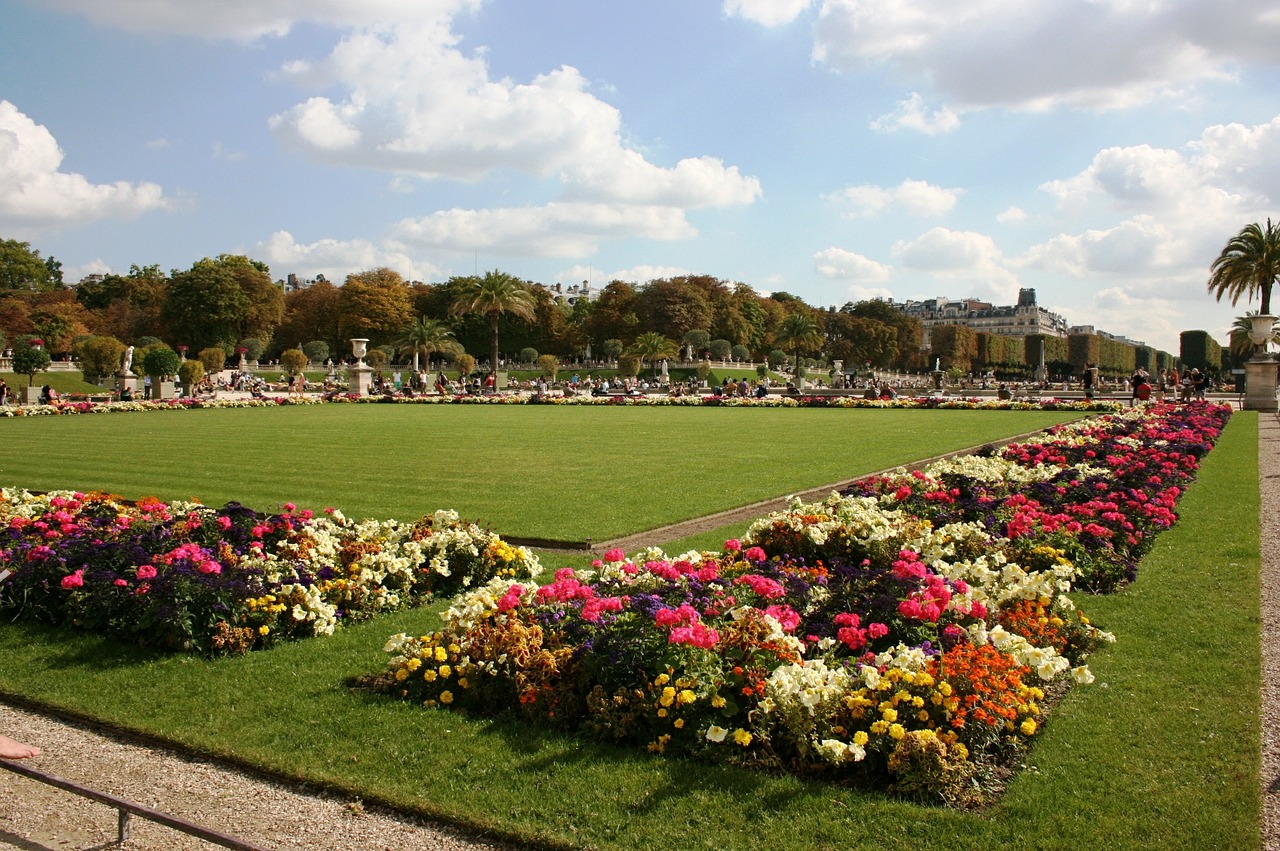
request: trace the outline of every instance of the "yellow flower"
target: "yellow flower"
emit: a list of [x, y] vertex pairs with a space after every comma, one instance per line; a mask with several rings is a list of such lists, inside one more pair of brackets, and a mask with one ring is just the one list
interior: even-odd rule
[[938, 686], [938, 692], [945, 697], [949, 697], [952, 693], [952, 688], [950, 684], [946, 682], [941, 682]]
[[458, 686], [464, 689], [469, 688], [469, 680], [465, 677], [460, 677], [457, 681]]
[[415, 671], [420, 668], [422, 663], [420, 659], [416, 658], [412, 658], [406, 662], [406, 666], [409, 671]]
[[861, 746], [865, 746], [869, 740], [869, 735], [864, 731], [860, 730], [854, 733], [853, 740], [854, 744]]
[[901, 740], [905, 735], [905, 729], [901, 724], [891, 724], [888, 731], [891, 737], [896, 740]]
[[451, 676], [452, 670], [450, 666], [446, 664], [439, 666], [438, 670], [439, 676], [446, 679]]
[[884, 733], [888, 728], [889, 724], [885, 721], [881, 720], [873, 723], [870, 728], [871, 733], [879, 735]]
[[395, 674], [395, 678], [397, 681], [401, 681], [405, 680], [408, 676], [408, 670], [404, 668], [399, 668]]
[[691, 689], [684, 689], [678, 693], [678, 702], [681, 704], [689, 704], [695, 702], [697, 698], [696, 694]]
[[427, 669], [424, 673], [423, 677], [426, 682], [434, 682], [437, 678], [437, 672], [433, 669]]
[[665, 673], [659, 675], [654, 679], [654, 684], [658, 686], [664, 686], [668, 681], [669, 683], [670, 677]]
[[671, 706], [675, 698], [676, 692], [674, 688], [668, 686], [662, 690], [660, 701], [660, 706], [667, 707]]
[[742, 728], [738, 728], [733, 735], [734, 741], [739, 745], [745, 747], [749, 745], [753, 739], [753, 735]]
[[270, 630], [269, 626], [265, 625], [259, 626], [259, 634], [263, 636], [267, 636], [269, 634]]
[[673, 726], [677, 729], [682, 729], [685, 723], [684, 718], [678, 718], [673, 722]]
[[891, 708], [883, 708], [881, 713], [883, 720], [890, 722], [894, 722], [898, 719], [898, 714], [896, 710]]
[[717, 694], [712, 698], [711, 703], [712, 707], [717, 709], [722, 708], [726, 705], [726, 700], [721, 696]]
[[439, 699], [441, 703], [447, 705], [452, 703], [454, 698], [453, 693], [447, 690], [440, 693]]
[[658, 718], [663, 718], [667, 717], [668, 711], [664, 708], [660, 708], [657, 713]]
[[1023, 721], [1019, 728], [1023, 735], [1030, 736], [1034, 734], [1037, 729], [1037, 725], [1035, 721], [1028, 718]]
[[434, 650], [434, 654], [436, 661], [443, 662], [447, 661], [448, 658], [446, 649], [442, 646], [436, 646]]

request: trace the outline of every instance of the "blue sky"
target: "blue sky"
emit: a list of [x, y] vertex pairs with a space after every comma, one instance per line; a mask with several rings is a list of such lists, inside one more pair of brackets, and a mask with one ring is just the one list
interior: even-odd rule
[[0, 237], [24, 239], [62, 261], [68, 278], [155, 263], [168, 270], [229, 251], [269, 262], [274, 276], [330, 277], [384, 265], [426, 282], [495, 268], [545, 284], [703, 274], [796, 294], [820, 307], [873, 296], [979, 298], [1010, 304], [1023, 286], [1069, 319], [1176, 351], [1178, 331], [1202, 327], [1220, 338], [1244, 306], [1219, 305], [1204, 293], [1209, 263], [1245, 223], [1280, 216], [1280, 9], [1258, 0], [1070, 0], [1042, 4], [996, 0], [699, 0], [636, 2], [542, 0], [0, 0]]

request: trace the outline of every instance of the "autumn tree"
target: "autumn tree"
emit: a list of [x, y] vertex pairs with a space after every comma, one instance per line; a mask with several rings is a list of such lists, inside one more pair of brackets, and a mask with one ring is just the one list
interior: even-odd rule
[[73, 351], [80, 364], [84, 380], [89, 383], [96, 383], [102, 378], [112, 376], [120, 369], [125, 346], [123, 342], [114, 337], [106, 336], [88, 336], [78, 341], [75, 345]]
[[368, 338], [372, 348], [389, 342], [412, 321], [413, 315], [409, 288], [399, 273], [385, 267], [348, 275], [340, 291], [338, 306], [338, 330], [342, 339]]
[[319, 340], [327, 343], [332, 353], [352, 351], [339, 332], [341, 289], [328, 281], [316, 281], [311, 286], [284, 294], [283, 319], [273, 334], [278, 348], [304, 341]]

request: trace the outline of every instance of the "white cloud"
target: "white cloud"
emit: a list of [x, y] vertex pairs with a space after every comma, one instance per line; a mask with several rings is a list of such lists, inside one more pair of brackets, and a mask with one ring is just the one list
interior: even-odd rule
[[321, 239], [309, 244], [298, 243], [290, 232], [281, 230], [253, 246], [252, 255], [264, 259], [280, 278], [293, 271], [304, 277], [311, 277], [322, 272], [330, 281], [341, 282], [350, 273], [384, 266], [398, 272], [407, 280], [428, 280], [441, 275], [441, 270], [428, 263], [423, 263], [392, 247], [382, 247], [367, 240], [358, 239], [354, 240]]
[[84, 263], [62, 267], [63, 281], [69, 283], [78, 283], [90, 274], [109, 274], [112, 270], [109, 264], [98, 258]]
[[1245, 0], [1227, 5], [1196, 0], [1176, 4], [1119, 0], [1069, 0], [1057, 3], [1029, 3], [1018, 0], [989, 0], [959, 4], [946, 0], [823, 0], [816, 28], [814, 58], [839, 72], [885, 65], [906, 79], [925, 81], [943, 98], [967, 110], [995, 106], [1032, 110], [1061, 107], [1120, 108], [1183, 92], [1202, 81], [1229, 78], [1241, 64], [1273, 64], [1280, 22], [1269, 3]]
[[1170, 259], [1183, 254], [1175, 237], [1167, 228], [1148, 216], [1139, 216], [1108, 229], [1092, 229], [1078, 235], [1060, 235], [1031, 249], [1020, 263], [1028, 268], [1060, 269], [1077, 278], [1084, 278], [1095, 273], [1119, 273], [1130, 275], [1170, 268]]
[[50, 131], [18, 110], [11, 102], [0, 100], [0, 226], [25, 234], [43, 228], [81, 224], [105, 218], [132, 218], [148, 211], [166, 208], [168, 202], [161, 187], [153, 183], [132, 183], [121, 181], [109, 184], [93, 184], [83, 175], [60, 171], [64, 155]]
[[299, 23], [308, 22], [334, 26], [356, 26], [403, 21], [449, 18], [463, 11], [478, 8], [483, 0], [257, 0], [250, 2], [243, 0], [43, 0], [47, 8], [84, 15], [101, 26], [137, 32], [153, 32], [213, 39], [222, 38], [250, 40], [265, 36], [283, 36]]
[[1024, 222], [1028, 217], [1027, 212], [1018, 206], [1010, 206], [995, 217], [998, 223], [1005, 224]]
[[873, 120], [870, 125], [873, 130], [888, 132], [900, 130], [911, 130], [927, 135], [937, 135], [953, 131], [960, 126], [960, 115], [955, 109], [948, 107], [941, 107], [930, 112], [925, 106], [921, 94], [913, 92], [907, 100], [899, 101], [894, 110]]
[[915, 215], [934, 216], [949, 212], [954, 206], [962, 190], [938, 187], [925, 181], [907, 179], [896, 187], [888, 188], [872, 185], [851, 186], [839, 191], [824, 196], [825, 200], [849, 205], [850, 215], [871, 216], [884, 212], [895, 205]]
[[441, 211], [416, 219], [405, 219], [394, 226], [391, 233], [393, 239], [415, 247], [466, 251], [479, 250], [506, 255], [579, 256], [594, 253], [600, 240], [609, 238], [638, 237], [661, 240], [689, 239], [697, 233], [680, 209], [669, 207], [571, 203], [550, 203], [545, 206], [475, 210], [457, 209]]
[[816, 271], [824, 278], [862, 283], [881, 283], [890, 280], [891, 268], [862, 255], [837, 247], [832, 247], [816, 253], [814, 258]]
[[540, 75], [527, 83], [492, 79], [482, 55], [464, 56], [456, 47], [457, 38], [442, 20], [426, 25], [398, 25], [382, 31], [360, 31], [346, 36], [320, 64], [292, 62], [281, 72], [306, 85], [335, 87], [349, 93], [338, 102], [319, 95], [271, 118], [271, 127], [283, 141], [321, 161], [459, 180], [478, 180], [502, 168], [562, 182], [567, 200], [613, 202], [690, 208], [750, 204], [761, 196], [760, 182], [710, 156], [685, 158], [668, 168], [656, 165], [623, 144], [619, 111], [588, 92], [589, 83], [575, 68], [564, 66]]
[[1014, 300], [1019, 284], [1017, 276], [1007, 268], [1003, 254], [990, 237], [976, 232], [951, 230], [940, 227], [932, 229], [911, 241], [898, 241], [891, 251], [906, 271], [924, 274], [935, 281], [944, 282], [950, 287], [966, 286], [966, 295], [972, 295], [1006, 304]]
[[813, 0], [725, 0], [723, 7], [725, 16], [738, 16], [767, 27], [789, 24], [806, 11], [813, 5]]
[[677, 266], [669, 266], [645, 264], [641, 264], [617, 270], [603, 277], [604, 282], [616, 280], [640, 284], [647, 283], [654, 280], [678, 277], [691, 274], [690, 270]]

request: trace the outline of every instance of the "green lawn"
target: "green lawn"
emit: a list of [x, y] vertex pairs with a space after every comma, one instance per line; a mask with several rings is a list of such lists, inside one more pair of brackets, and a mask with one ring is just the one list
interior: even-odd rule
[[926, 457], [1040, 429], [1079, 416], [1064, 412], [488, 406], [382, 405], [329, 405], [246, 410], [208, 410], [0, 420], [0, 484], [38, 489], [98, 489], [129, 497], [194, 498], [216, 506], [233, 499], [263, 511], [288, 501], [315, 509], [333, 505], [352, 517], [410, 519], [448, 507], [507, 536], [599, 541], [749, 504]]
[[1246, 849], [1259, 847], [1259, 511], [1256, 414], [1235, 417], [1181, 504], [1179, 526], [1160, 537], [1133, 587], [1107, 598], [1081, 597], [1078, 602], [1100, 625], [1119, 634], [1117, 644], [1091, 658], [1096, 684], [1073, 690], [1050, 718], [1002, 802], [983, 813], [965, 813], [908, 804], [826, 783], [646, 755], [501, 720], [474, 719], [347, 690], [345, 678], [382, 666], [381, 645], [391, 632], [425, 632], [437, 623], [431, 611], [399, 613], [341, 631], [332, 638], [300, 642], [240, 658], [207, 660], [158, 656], [100, 638], [25, 624], [0, 624], [0, 690], [284, 775], [323, 784], [368, 802], [385, 802], [444, 820], [488, 829], [520, 841], [593, 848], [726, 848], [1097, 849]]

